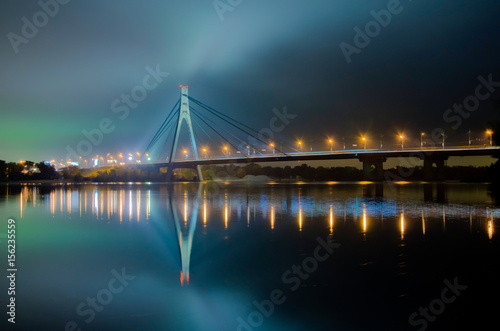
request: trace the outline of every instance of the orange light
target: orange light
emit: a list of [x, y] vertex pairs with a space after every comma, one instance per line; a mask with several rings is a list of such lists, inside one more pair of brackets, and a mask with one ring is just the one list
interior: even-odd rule
[[178, 86], [182, 88], [183, 86], [184, 85], [180, 85]]

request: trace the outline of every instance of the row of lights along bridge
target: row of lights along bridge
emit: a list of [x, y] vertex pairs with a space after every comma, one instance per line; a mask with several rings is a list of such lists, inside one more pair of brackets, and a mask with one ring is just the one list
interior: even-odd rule
[[[107, 165], [122, 165], [134, 163], [151, 162], [151, 156], [147, 153], [143, 155], [139, 152], [125, 154], [120, 152], [115, 154], [107, 153], [105, 157], [97, 155], [90, 159], [68, 160], [65, 163], [87, 168], [88, 167]], [[201, 158], [222, 157], [231, 158], [231, 147], [227, 145], [222, 145], [220, 149], [220, 155], [213, 151], [211, 154], [208, 146], [204, 146], [200, 148]], [[474, 145], [476, 147], [482, 147], [493, 146], [493, 142], [492, 138], [493, 130], [485, 130], [486, 138], [476, 138], [475, 141], [482, 143]], [[333, 150], [337, 142], [334, 138], [330, 137], [325, 140], [327, 146], [331, 152], [338, 151], [347, 150], [344, 137], [342, 139], [342, 148]], [[291, 152], [286, 150], [286, 153], [301, 153], [306, 152], [304, 141], [303, 139], [298, 139], [295, 146], [290, 146]], [[369, 139], [367, 136], [360, 136], [357, 141], [361, 143], [361, 147], [356, 143], [352, 143], [352, 147], [366, 150]], [[248, 155], [255, 154], [255, 148], [246, 145], [246, 151], [236, 151], [236, 156], [246, 153]], [[405, 139], [407, 138], [402, 132], [396, 136], [399, 141], [401, 150], [405, 150]], [[426, 132], [420, 132], [420, 148], [428, 148], [426, 141]], [[438, 147], [445, 148], [445, 134], [441, 132], [441, 139], [440, 146], [436, 146], [432, 143], [433, 148]], [[270, 142], [268, 146], [271, 150], [272, 154], [276, 154], [277, 148], [274, 142]], [[473, 141], [471, 137], [471, 130], [468, 133], [468, 145], [459, 147], [471, 147]], [[183, 147], [182, 152], [186, 160], [190, 155], [189, 149]], [[382, 135], [380, 141], [380, 149], [383, 149]], [[65, 166], [61, 159], [60, 167]], [[312, 152], [312, 143], [309, 148]], [[279, 151], [283, 151], [281, 145]], [[315, 152], [320, 152], [323, 150], [319, 150]], [[264, 148], [262, 151], [267, 152]]]

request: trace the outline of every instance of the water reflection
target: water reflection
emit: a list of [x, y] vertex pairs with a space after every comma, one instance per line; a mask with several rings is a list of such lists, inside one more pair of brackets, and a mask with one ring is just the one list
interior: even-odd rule
[[[190, 260], [197, 222], [203, 222], [203, 235], [208, 230], [224, 230], [226, 240], [232, 228], [238, 228], [242, 223], [245, 228], [260, 227], [274, 231], [288, 226], [299, 233], [320, 226], [327, 232], [333, 235], [355, 223], [356, 231], [365, 241], [379, 236], [383, 230], [391, 229], [398, 232], [401, 241], [415, 234], [422, 237], [449, 232], [449, 228], [456, 229], [467, 223], [466, 228], [469, 233], [480, 233], [489, 240], [495, 239], [495, 220], [500, 210], [489, 203], [486, 195], [472, 196], [469, 191], [454, 187], [448, 191], [441, 185], [435, 187], [438, 192], [438, 199], [432, 201], [434, 187], [428, 184], [417, 186], [406, 185], [391, 196], [386, 188], [386, 198], [374, 197], [364, 185], [260, 185], [252, 187], [211, 184], [139, 185], [56, 185], [48, 187], [31, 185], [13, 186], [4, 186], [2, 194], [5, 201], [16, 201], [20, 220], [43, 210], [54, 216], [67, 216], [121, 224], [125, 221], [149, 224], [152, 211], [156, 212], [156, 221], [175, 223], [180, 255], [180, 284], [185, 285], [190, 283]], [[334, 221], [342, 217], [344, 222]], [[444, 196], [447, 202], [440, 202]]]

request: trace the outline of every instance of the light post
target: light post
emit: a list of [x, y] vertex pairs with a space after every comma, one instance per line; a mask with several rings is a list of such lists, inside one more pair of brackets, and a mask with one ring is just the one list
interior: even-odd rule
[[400, 135], [401, 141], [401, 149], [404, 150], [404, 136], [402, 135]]
[[204, 148], [201, 150], [204, 152], [205, 156], [205, 158], [208, 158], [207, 154], [207, 150], [208, 149]]
[[492, 136], [493, 132], [491, 130], [487, 130], [486, 132], [488, 136], [489, 134], [490, 138], [490, 147], [492, 147]]
[[445, 136], [444, 132], [441, 133], [442, 137], [442, 147], [444, 150], [445, 146]]
[[226, 157], [229, 158], [229, 152], [227, 146], [224, 146], [224, 150], [226, 151]]
[[469, 128], [468, 134], [468, 138], [469, 150], [471, 147], [471, 131]]
[[274, 143], [270, 143], [270, 145], [269, 145], [272, 149], [272, 153], [274, 156], [275, 152], [275, 147]]
[[329, 139], [330, 147], [330, 151], [333, 151], [333, 139]]
[[420, 139], [420, 147], [423, 148], [423, 137], [425, 134], [425, 132], [421, 132]]
[[343, 148], [345, 151], [345, 137], [342, 138], [343, 144]]
[[298, 144], [300, 148], [300, 152], [302, 153], [302, 142], [300, 141], [298, 141]]
[[188, 157], [188, 151], [187, 150], [183, 150], [184, 156], [185, 154], [185, 158], [187, 161]]
[[364, 137], [362, 137], [362, 139], [364, 143], [364, 149], [366, 152], [366, 138]]

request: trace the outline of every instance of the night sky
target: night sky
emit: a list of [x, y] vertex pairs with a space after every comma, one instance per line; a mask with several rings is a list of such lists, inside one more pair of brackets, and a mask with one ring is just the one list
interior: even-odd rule
[[[93, 155], [119, 151], [128, 152], [143, 150], [179, 97], [179, 84], [188, 85], [191, 96], [257, 129], [268, 127], [275, 108], [297, 115], [280, 134], [282, 139], [293, 141], [298, 138], [321, 147], [326, 136], [354, 141], [361, 134], [366, 133], [375, 148], [383, 133], [386, 145], [397, 144], [396, 133], [404, 131], [409, 140], [418, 140], [420, 132], [443, 128], [450, 142], [465, 143], [470, 128], [475, 138], [486, 138], [484, 132], [498, 117], [494, 105], [500, 98], [500, 91], [491, 92], [468, 117], [460, 115], [462, 122], [442, 119], [445, 111], [475, 93], [479, 75], [500, 83], [500, 5], [497, 1], [431, 0], [402, 0], [398, 6], [392, 1], [338, 1], [260, 0], [244, 1], [224, 12], [217, 12], [212, 0], [161, 1], [157, 0], [125, 1], [69, 1], [45, 22], [36, 1], [3, 0], [0, 5], [0, 117], [0, 159], [9, 161], [28, 160], [38, 161], [66, 157], [66, 145], [74, 148], [84, 137], [82, 131], [96, 129], [103, 118], [109, 118], [115, 127], [92, 152]], [[168, 73], [124, 119], [111, 110], [113, 101], [141, 84], [148, 73], [147, 67]], [[340, 47], [342, 42], [355, 47], [355, 26], [365, 31], [365, 25], [374, 19], [371, 11], [387, 10], [388, 6], [395, 11], [390, 22], [371, 38], [370, 43], [351, 55], [349, 64]], [[34, 36], [23, 37], [23, 16], [33, 23], [34, 16], [43, 23]]]

